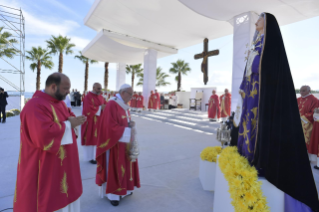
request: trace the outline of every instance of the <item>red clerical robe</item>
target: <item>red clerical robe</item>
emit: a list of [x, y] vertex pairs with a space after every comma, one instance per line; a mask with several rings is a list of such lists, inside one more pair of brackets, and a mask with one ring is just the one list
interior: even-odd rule
[[148, 105], [148, 109], [154, 109], [154, 96], [153, 91], [149, 97]]
[[155, 108], [153, 109], [159, 109], [160, 107], [160, 97], [159, 93], [154, 93], [154, 100], [155, 104], [154, 102]]
[[209, 118], [213, 119], [218, 118], [219, 120], [220, 116], [220, 112], [219, 99], [218, 95], [214, 94], [216, 95], [212, 95], [209, 100], [208, 119]]
[[143, 105], [144, 99], [142, 95], [138, 95], [136, 99], [136, 107], [139, 108], [143, 108]]
[[305, 139], [306, 145], [307, 143], [307, 148], [309, 148], [310, 140], [312, 132], [314, 119], [313, 118], [314, 109], [316, 108], [317, 103], [318, 99], [311, 94], [310, 95], [304, 98], [303, 97], [299, 97], [297, 100], [300, 114], [302, 126], [303, 128]]
[[[313, 124], [313, 128], [311, 136], [310, 143], [311, 144], [307, 145], [308, 153], [317, 155], [318, 158], [319, 156], [319, 114], [317, 113], [316, 112], [313, 116], [314, 120]], [[319, 108], [319, 99], [317, 102], [316, 108]]]
[[[140, 187], [140, 181], [138, 167], [138, 161], [134, 162], [131, 162], [127, 154], [129, 143], [118, 142], [123, 134], [125, 129], [128, 125], [127, 116], [125, 110], [114, 101], [112, 100], [108, 102], [108, 103], [101, 118], [99, 141], [98, 142], [96, 154], [97, 167], [96, 182], [97, 185], [102, 186], [103, 183], [107, 182], [106, 193], [110, 193], [118, 195], [126, 195], [128, 190], [134, 190], [134, 187]], [[106, 172], [106, 153], [109, 149], [109, 160], [108, 169]], [[130, 115], [128, 110], [127, 112], [130, 120]]]
[[20, 115], [21, 122], [20, 137], [20, 151], [17, 170], [17, 178], [14, 199], [14, 212], [52, 212], [63, 208], [75, 201], [82, 195], [82, 185], [76, 136], [72, 128], [72, 134], [73, 144], [61, 145], [61, 141], [64, 135], [66, 126], [64, 122], [70, 117], [75, 115], [66, 106], [64, 102], [57, 100], [41, 91], [37, 91], [34, 95], [32, 99], [28, 101]]
[[225, 94], [221, 96], [220, 97], [221, 117], [224, 118], [229, 117], [231, 114], [231, 95], [229, 92], [226, 96]]
[[138, 95], [136, 94], [135, 93], [132, 97], [131, 101], [130, 102], [130, 107], [135, 108], [136, 108], [136, 99]]
[[98, 128], [99, 124], [100, 116], [96, 115], [97, 111], [98, 112], [101, 105], [106, 103], [102, 95], [98, 95], [91, 92], [89, 92], [86, 96], [83, 102], [83, 108], [82, 115], [86, 116], [87, 117], [87, 121], [83, 124], [81, 126], [81, 143], [83, 146], [96, 145], [98, 140]]

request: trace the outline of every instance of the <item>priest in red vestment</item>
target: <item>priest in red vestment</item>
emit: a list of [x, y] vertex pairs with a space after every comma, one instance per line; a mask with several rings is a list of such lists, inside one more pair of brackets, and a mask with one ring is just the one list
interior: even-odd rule
[[130, 102], [130, 106], [132, 111], [136, 111], [136, 102], [137, 96], [138, 96], [136, 92], [135, 91]]
[[220, 101], [221, 115], [222, 121], [226, 121], [226, 118], [230, 116], [231, 114], [230, 115], [231, 109], [231, 95], [228, 90], [229, 89], [225, 89], [225, 95], [224, 93], [221, 97], [220, 95]]
[[148, 108], [150, 112], [154, 107], [154, 94], [152, 90], [150, 93], [150, 94], [148, 102]]
[[144, 107], [143, 106], [144, 101], [144, 97], [143, 97], [141, 92], [140, 91], [136, 99], [136, 107], [138, 112], [141, 112], [142, 111]]
[[316, 161], [317, 160], [316, 155], [311, 154], [309, 151], [310, 140], [312, 132], [314, 119], [313, 120], [314, 109], [316, 108], [318, 99], [311, 94], [311, 90], [309, 86], [302, 86], [300, 89], [301, 98], [300, 96], [297, 100], [301, 119], [301, 121], [302, 125], [306, 144], [309, 155], [309, 159], [312, 161]]
[[63, 100], [70, 91], [70, 81], [68, 77], [60, 73], [55, 73], [47, 77], [45, 91], [37, 91], [24, 107], [20, 115], [21, 124], [20, 129], [20, 150], [17, 169], [17, 177], [14, 198], [14, 212], [49, 212], [66, 210], [72, 212], [80, 212], [80, 203], [79, 199], [82, 193], [82, 185], [76, 136], [74, 128], [80, 125], [86, 121], [86, 117], [82, 116], [76, 117], [65, 104]]
[[160, 94], [156, 91], [158, 90], [155, 90], [154, 99], [155, 104], [153, 105], [155, 106], [154, 110], [156, 110], [160, 109]]
[[102, 116], [100, 128], [101, 127], [97, 149], [97, 164], [96, 184], [101, 187], [100, 194], [102, 198], [107, 197], [113, 206], [118, 206], [120, 199], [126, 196], [131, 195], [135, 187], [140, 188], [140, 182], [138, 165], [138, 161], [132, 162], [129, 157], [128, 153], [130, 148], [131, 140], [131, 133], [132, 127], [135, 127], [135, 123], [131, 119], [128, 103], [132, 97], [133, 93], [131, 86], [125, 84], [121, 86], [120, 91], [116, 96], [109, 101]]
[[212, 91], [212, 95], [209, 100], [208, 118], [212, 121], [218, 121], [218, 120], [220, 117], [220, 112], [219, 99], [218, 95], [217, 95], [215, 90]]
[[311, 154], [316, 155], [317, 159], [317, 165], [313, 167], [316, 169], [319, 169], [319, 101], [318, 99], [316, 108], [317, 107], [314, 111], [313, 117], [314, 121], [313, 124], [313, 128], [311, 137], [309, 147], [307, 144], [308, 153]]
[[98, 141], [98, 130], [99, 122], [102, 110], [106, 107], [106, 102], [101, 94], [102, 88], [100, 83], [94, 83], [92, 91], [88, 92], [84, 99], [82, 115], [86, 116], [87, 120], [81, 127], [81, 142], [83, 150], [84, 156], [84, 160], [93, 163], [91, 164], [96, 164], [95, 157], [97, 141]]

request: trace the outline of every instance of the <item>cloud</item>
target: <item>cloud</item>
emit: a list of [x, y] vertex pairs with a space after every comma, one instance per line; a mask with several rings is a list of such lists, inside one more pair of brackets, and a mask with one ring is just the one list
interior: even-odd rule
[[75, 49], [82, 51], [84, 47], [85, 48], [87, 46], [90, 41], [89, 39], [86, 39], [75, 36], [70, 36], [71, 40], [71, 43], [74, 43], [76, 45]]
[[83, 17], [79, 15], [79, 14], [67, 7], [63, 4], [55, 0], [48, 0], [46, 1], [53, 5], [69, 13], [70, 14], [72, 14], [76, 16], [81, 19], [83, 18]]

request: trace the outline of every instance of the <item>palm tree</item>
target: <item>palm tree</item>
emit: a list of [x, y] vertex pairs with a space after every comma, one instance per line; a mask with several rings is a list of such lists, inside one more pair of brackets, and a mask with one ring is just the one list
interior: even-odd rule
[[143, 72], [143, 68], [141, 68], [142, 64], [138, 64], [136, 65], [132, 65], [128, 66], [127, 64], [126, 68], [126, 72], [127, 74], [131, 74], [132, 78], [131, 76], [131, 80], [132, 84], [131, 85], [133, 90], [134, 88], [134, 83], [135, 75], [139, 75]]
[[94, 60], [92, 60], [84, 56], [83, 56], [81, 51], [79, 51], [80, 55], [77, 55], [73, 58], [77, 58], [85, 64], [85, 78], [84, 87], [84, 91], [87, 91], [88, 77], [89, 67], [89, 63], [91, 64], [98, 63], [98, 61]]
[[109, 63], [107, 62], [105, 62], [104, 67], [105, 67], [104, 80], [104, 90], [107, 91], [108, 85], [108, 79], [109, 75], [108, 68]]
[[181, 79], [182, 75], [187, 75], [187, 72], [191, 71], [191, 70], [188, 63], [187, 63], [182, 60], [177, 60], [177, 62], [175, 63], [171, 63], [173, 67], [169, 70], [170, 73], [177, 74], [177, 91], [180, 91], [181, 85]]
[[0, 27], [0, 56], [1, 58], [6, 57], [11, 59], [19, 52], [17, 48], [15, 48], [13, 44], [19, 43], [18, 42], [16, 39], [12, 38], [12, 34], [9, 32], [5, 32], [7, 31], [2, 32], [4, 28], [5, 27]]
[[59, 63], [58, 72], [62, 73], [63, 61], [63, 54], [65, 53], [66, 55], [70, 54], [74, 53], [73, 52], [72, 48], [75, 47], [75, 44], [70, 43], [71, 38], [64, 37], [60, 35], [57, 37], [56, 37], [52, 35], [52, 37], [51, 39], [46, 41], [48, 45], [48, 47], [51, 51], [51, 53], [55, 54], [59, 53]]
[[[162, 73], [162, 68], [160, 67], [159, 66], [156, 70], [156, 87], [167, 86], [165, 85], [170, 85], [170, 82], [165, 81], [168, 76], [169, 78], [169, 75], [163, 72]], [[139, 85], [143, 85], [143, 73], [138, 74], [139, 80], [137, 84], [139, 87]]]
[[34, 63], [30, 64], [31, 71], [32, 69], [33, 73], [35, 69], [37, 69], [36, 84], [36, 90], [40, 90], [40, 80], [41, 70], [41, 66], [43, 66], [48, 69], [52, 70], [54, 64], [52, 61], [52, 56], [51, 58], [50, 53], [47, 49], [43, 49], [39, 46], [40, 47], [32, 47], [32, 49], [31, 51], [27, 51], [27, 54], [26, 59], [30, 60]]

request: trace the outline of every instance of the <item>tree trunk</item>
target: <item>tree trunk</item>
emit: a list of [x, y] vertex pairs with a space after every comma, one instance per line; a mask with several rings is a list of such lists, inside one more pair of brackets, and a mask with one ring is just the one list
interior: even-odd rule
[[105, 62], [105, 66], [104, 81], [104, 90], [107, 91], [108, 85], [108, 73], [109, 75], [108, 70], [108, 64], [109, 63]]
[[63, 55], [60, 51], [59, 58], [59, 63], [58, 72], [61, 73], [62, 73], [63, 61]]
[[179, 72], [178, 75], [178, 83], [177, 88], [178, 86], [177, 91], [180, 91], [181, 83], [181, 72]]
[[85, 78], [84, 91], [87, 91], [88, 83], [88, 73], [89, 65], [88, 60], [85, 64]]
[[131, 88], [132, 86], [132, 90], [134, 90], [134, 82], [135, 74], [133, 70], [132, 73], [132, 80], [131, 78], [132, 83]]
[[41, 62], [42, 61], [38, 60], [37, 66], [37, 70], [36, 85], [36, 90], [40, 90], [40, 81], [41, 67]]

